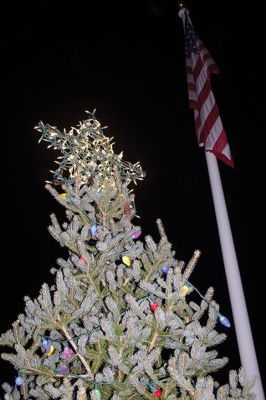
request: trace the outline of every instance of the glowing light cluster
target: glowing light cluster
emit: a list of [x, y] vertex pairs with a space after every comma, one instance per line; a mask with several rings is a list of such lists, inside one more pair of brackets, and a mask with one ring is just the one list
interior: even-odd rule
[[133, 180], [136, 185], [136, 180], [143, 180], [145, 173], [138, 162], [134, 164], [122, 160], [123, 154], [122, 152], [118, 155], [114, 153], [113, 148], [114, 143], [112, 138], [106, 137], [103, 132], [104, 127], [101, 127], [100, 122], [95, 118], [95, 110], [92, 112], [88, 112], [89, 118], [79, 123], [78, 128], [73, 128], [68, 132], [65, 130], [62, 132], [57, 128], [48, 124], [39, 123], [35, 128], [37, 131], [42, 133], [39, 143], [42, 140], [49, 143], [48, 147], [61, 151], [61, 155], [56, 160], [58, 167], [55, 171], [51, 171], [54, 176], [54, 180], [59, 183], [64, 183], [71, 184], [75, 183], [84, 184], [97, 175], [104, 179], [113, 176], [117, 170], [122, 180], [129, 183]]

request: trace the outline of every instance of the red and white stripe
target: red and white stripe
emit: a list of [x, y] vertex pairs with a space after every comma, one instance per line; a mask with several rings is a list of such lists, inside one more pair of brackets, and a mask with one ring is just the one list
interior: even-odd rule
[[[233, 168], [234, 165], [226, 135], [220, 116], [218, 107], [215, 100], [211, 87], [210, 78], [210, 73], [219, 73], [219, 69], [201, 40], [197, 37], [196, 44], [199, 54], [191, 52], [190, 57], [186, 57], [186, 65], [189, 105], [194, 111], [196, 133], [199, 146], [204, 146], [206, 151], [209, 151], [215, 154], [217, 158], [219, 158]], [[181, 15], [183, 24], [185, 30], [185, 12]], [[191, 24], [188, 14], [186, 15]]]

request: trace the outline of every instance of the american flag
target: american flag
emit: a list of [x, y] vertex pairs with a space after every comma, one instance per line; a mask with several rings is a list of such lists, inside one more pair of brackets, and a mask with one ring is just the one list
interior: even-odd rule
[[199, 146], [204, 146], [206, 151], [212, 152], [215, 156], [233, 168], [234, 165], [225, 131], [223, 127], [218, 108], [211, 88], [210, 77], [210, 73], [220, 73], [219, 69], [206, 48], [194, 30], [193, 25], [185, 8], [181, 16], [183, 23], [185, 35], [185, 43], [186, 65], [189, 105], [194, 111], [196, 133]]

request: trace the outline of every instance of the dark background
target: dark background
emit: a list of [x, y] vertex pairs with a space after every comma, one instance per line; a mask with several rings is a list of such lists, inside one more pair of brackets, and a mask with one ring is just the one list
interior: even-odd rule
[[[33, 128], [40, 121], [68, 129], [86, 117], [85, 110], [97, 109], [96, 115], [103, 125], [109, 125], [106, 135], [115, 136], [115, 152], [124, 151], [124, 159], [134, 162], [140, 161], [148, 176], [135, 188], [137, 209], [144, 234], [151, 233], [158, 240], [155, 219], [161, 217], [178, 259], [188, 261], [196, 248], [203, 252], [191, 280], [203, 293], [210, 285], [215, 287], [215, 299], [220, 305], [222, 313], [232, 318], [204, 153], [197, 145], [192, 111], [188, 107], [184, 61], [184, 38], [181, 21], [177, 15], [176, 2], [168, 0], [143, 0], [131, 2], [88, 2], [56, 3], [40, 1], [30, 6], [10, 3], [2, 15], [1, 34], [2, 71], [1, 162], [2, 209], [1, 332], [6, 331], [24, 307], [23, 296], [37, 297], [42, 282], [53, 283], [49, 271], [63, 251], [48, 234], [49, 214], [54, 211], [62, 216], [62, 210], [44, 188], [44, 181], [51, 178], [49, 170], [53, 168], [54, 152], [37, 143], [39, 137]], [[234, 9], [227, 2], [191, 1], [187, 3], [194, 27], [212, 54], [222, 72], [212, 78], [212, 85], [235, 163], [234, 170], [219, 162], [220, 170], [258, 357], [263, 381], [265, 377], [265, 335], [262, 326], [265, 316], [264, 288], [265, 252], [265, 175], [264, 154], [265, 142], [263, 116], [263, 74], [261, 45], [262, 27], [258, 20], [261, 10], [245, 8]], [[234, 330], [219, 326], [219, 330], [228, 332], [228, 340], [216, 350], [230, 358], [229, 365], [215, 376], [224, 383], [230, 368], [238, 368], [240, 364]], [[16, 375], [13, 367], [1, 361], [1, 381], [13, 380]]]

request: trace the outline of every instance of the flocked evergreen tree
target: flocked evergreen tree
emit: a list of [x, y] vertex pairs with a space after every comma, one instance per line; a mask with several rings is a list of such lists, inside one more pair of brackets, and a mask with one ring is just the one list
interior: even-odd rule
[[[47, 183], [46, 187], [52, 195], [66, 210], [67, 221], [60, 225], [55, 215], [51, 215], [50, 233], [60, 244], [69, 250], [68, 260], [57, 259], [58, 268], [53, 268], [51, 272], [55, 275], [54, 285], [43, 284], [39, 296], [35, 300], [25, 297], [25, 314], [20, 314], [10, 330], [0, 336], [0, 344], [12, 350], [1, 354], [2, 358], [12, 363], [18, 372], [13, 386], [3, 384], [5, 400], [32, 399], [96, 400], [103, 399], [121, 400], [156, 399], [210, 400], [241, 399], [255, 399], [250, 390], [250, 384], [243, 369], [229, 372], [229, 384], [220, 387], [210, 374], [227, 364], [227, 358], [218, 358], [218, 352], [212, 348], [225, 340], [226, 335], [215, 330], [218, 320], [227, 327], [230, 323], [219, 311], [219, 306], [213, 299], [213, 289], [209, 288], [203, 297], [189, 280], [200, 253], [196, 250], [187, 265], [175, 258], [161, 221], [157, 221], [160, 239], [158, 244], [149, 235], [140, 241], [141, 227], [135, 224], [137, 220], [133, 191], [128, 186], [145, 176], [139, 163], [133, 164], [123, 161], [122, 156], [114, 154], [112, 139], [106, 137], [93, 111], [77, 128], [62, 132], [55, 127], [41, 123], [36, 128], [41, 134], [41, 140], [48, 142], [50, 147], [61, 151], [53, 182]], [[193, 291], [201, 295], [202, 300], [199, 305], [188, 299]]]

